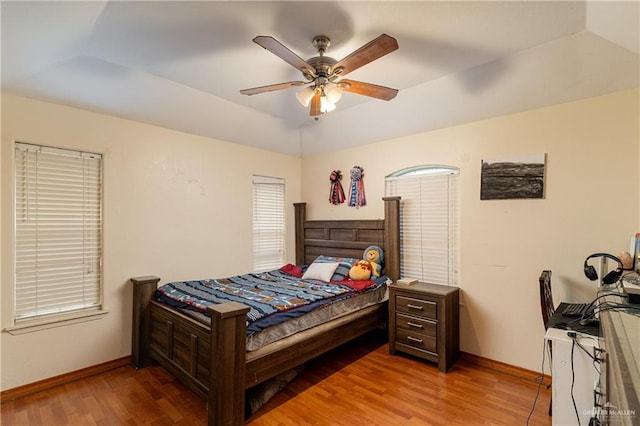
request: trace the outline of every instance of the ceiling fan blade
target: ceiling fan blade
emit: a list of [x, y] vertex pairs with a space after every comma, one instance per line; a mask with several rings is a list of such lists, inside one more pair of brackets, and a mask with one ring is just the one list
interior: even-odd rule
[[315, 75], [316, 70], [305, 61], [297, 55], [274, 38], [270, 36], [257, 36], [252, 40], [257, 44], [279, 57], [300, 71], [304, 73], [305, 69], [310, 75]]
[[310, 116], [318, 116], [322, 114], [321, 109], [321, 93], [317, 90], [311, 101], [310, 112]]
[[394, 98], [397, 94], [399, 90], [377, 85], [351, 80], [342, 79], [336, 84], [344, 91], [388, 101]]
[[296, 81], [291, 82], [281, 83], [264, 86], [257, 87], [253, 88], [240, 90], [240, 93], [246, 95], [253, 95], [268, 92], [285, 89], [289, 88], [303, 85], [308, 84], [308, 82]]
[[395, 50], [399, 47], [396, 39], [386, 34], [383, 34], [366, 44], [346, 57], [337, 62], [332, 68], [333, 72], [341, 76], [353, 71]]

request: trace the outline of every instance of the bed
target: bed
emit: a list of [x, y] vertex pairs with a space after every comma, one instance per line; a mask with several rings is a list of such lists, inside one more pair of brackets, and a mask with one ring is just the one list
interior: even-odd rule
[[[247, 351], [247, 320], [248, 306], [234, 301], [208, 306], [210, 325], [205, 324], [191, 316], [157, 300], [155, 296], [160, 278], [155, 276], [132, 277], [133, 298], [132, 364], [138, 369], [156, 363], [160, 364], [208, 402], [208, 425], [238, 425], [244, 423], [245, 390], [284, 373], [323, 353], [378, 327], [387, 325], [387, 302], [376, 303], [265, 345], [256, 350]], [[384, 252], [385, 263], [383, 274], [396, 281], [400, 275], [399, 197], [384, 197], [385, 219], [349, 220], [306, 220], [306, 203], [295, 203], [296, 265], [310, 264], [319, 256], [361, 258], [364, 249], [372, 245], [381, 247]]]

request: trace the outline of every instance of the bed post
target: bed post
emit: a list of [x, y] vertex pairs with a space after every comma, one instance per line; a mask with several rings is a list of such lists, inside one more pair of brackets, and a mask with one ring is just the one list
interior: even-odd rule
[[399, 195], [394, 197], [383, 197], [385, 205], [384, 234], [385, 249], [384, 247], [385, 263], [390, 266], [384, 273], [389, 276], [396, 282], [400, 277], [400, 199]]
[[129, 279], [133, 285], [133, 319], [132, 342], [132, 364], [138, 369], [152, 364], [153, 362], [149, 352], [150, 330], [150, 319], [148, 306], [152, 299], [160, 278], [155, 276], [144, 276]]
[[305, 238], [304, 227], [304, 222], [306, 219], [306, 203], [294, 203], [295, 213], [295, 261], [296, 265], [301, 265], [306, 263], [305, 258], [304, 242]]
[[210, 375], [208, 399], [208, 424], [218, 426], [244, 425], [246, 346], [246, 315], [250, 308], [235, 301], [211, 306], [208, 309], [211, 314], [210, 359]]

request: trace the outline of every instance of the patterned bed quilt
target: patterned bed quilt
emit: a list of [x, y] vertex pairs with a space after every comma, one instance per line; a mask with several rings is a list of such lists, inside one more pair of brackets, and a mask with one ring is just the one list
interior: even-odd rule
[[207, 307], [216, 304], [234, 301], [250, 307], [247, 317], [247, 334], [249, 335], [292, 318], [298, 317], [315, 309], [367, 292], [376, 290], [387, 282], [388, 278], [383, 276], [373, 281], [353, 281], [349, 280], [326, 282], [309, 279], [305, 280], [289, 273], [287, 268], [283, 268], [265, 272], [245, 274], [226, 278], [191, 281], [174, 282], [163, 285], [156, 290], [156, 299], [177, 308], [191, 310], [202, 313], [208, 316]]

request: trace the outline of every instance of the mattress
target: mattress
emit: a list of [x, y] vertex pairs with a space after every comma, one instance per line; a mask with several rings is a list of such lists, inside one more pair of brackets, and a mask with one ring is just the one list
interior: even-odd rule
[[210, 318], [207, 314], [207, 307], [213, 304], [234, 301], [250, 306], [250, 311], [247, 315], [247, 351], [254, 351], [268, 344], [364, 308], [387, 301], [387, 285], [392, 281], [385, 276], [370, 282], [364, 289], [346, 282], [325, 282], [314, 280], [303, 280], [298, 277], [288, 275], [281, 270], [275, 270], [266, 272], [242, 275], [221, 279], [175, 282], [162, 285], [156, 293], [156, 300], [172, 306], [184, 314], [204, 324], [210, 325]]

